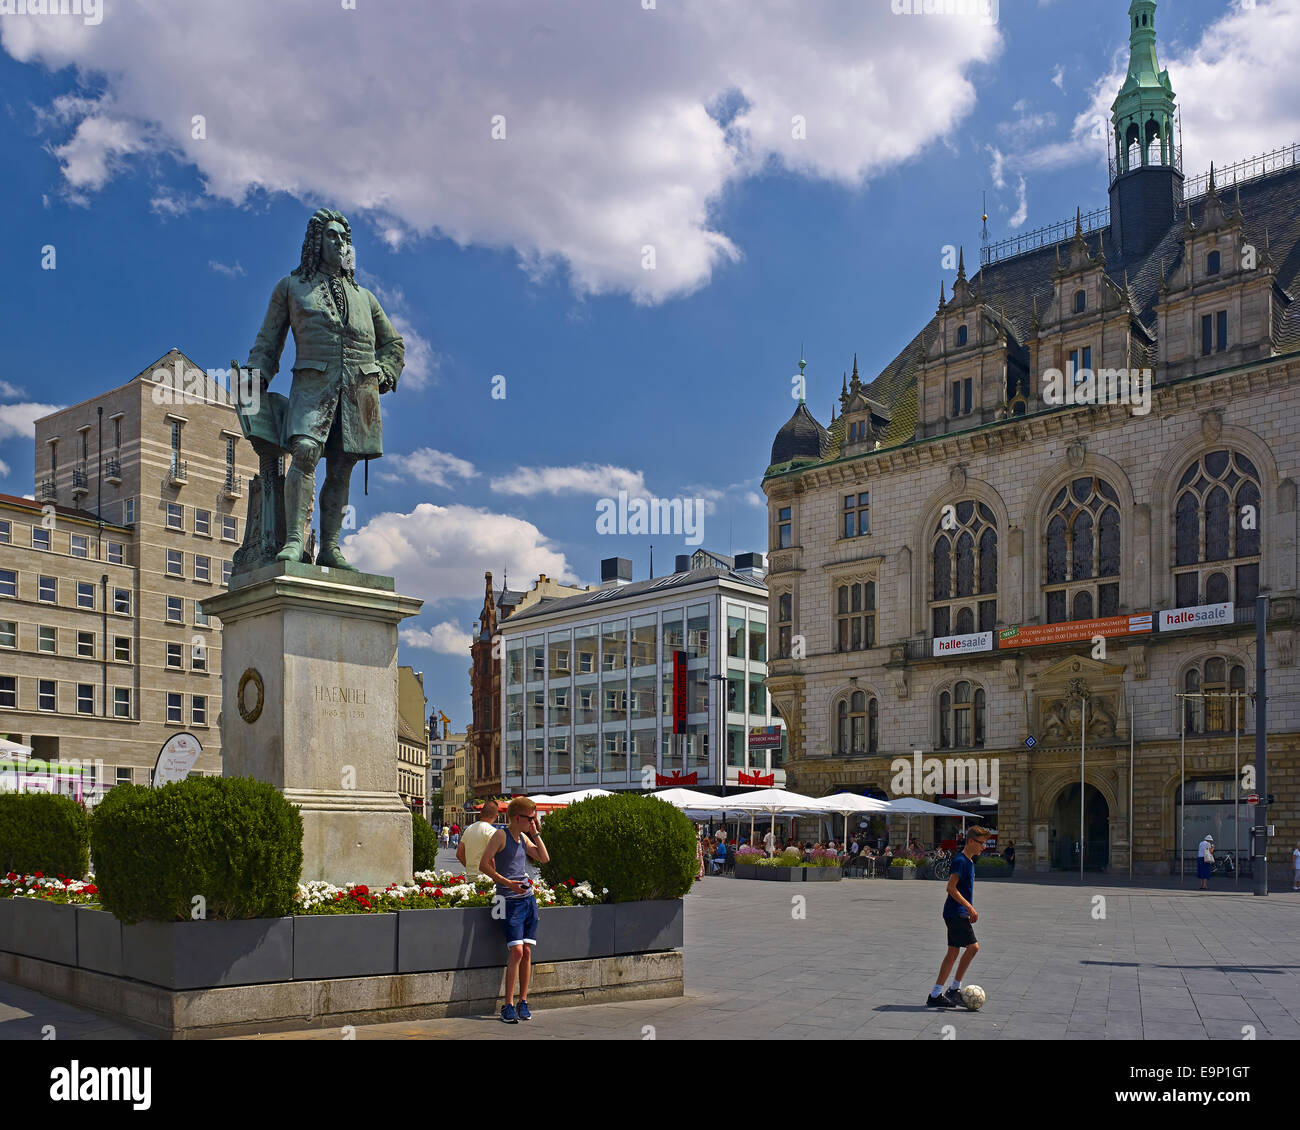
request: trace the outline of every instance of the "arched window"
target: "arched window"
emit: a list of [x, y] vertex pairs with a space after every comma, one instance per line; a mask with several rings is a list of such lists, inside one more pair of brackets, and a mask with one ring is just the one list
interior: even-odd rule
[[1207, 275], [1217, 275], [1221, 269], [1221, 256], [1219, 251], [1215, 250], [1208, 253], [1206, 261], [1206, 271]]
[[1081, 313], [1085, 311], [1086, 307], [1086, 292], [1081, 289], [1074, 293], [1074, 313]]
[[878, 752], [879, 710], [877, 698], [859, 690], [840, 698], [836, 708], [837, 728], [837, 753], [842, 756], [861, 755]]
[[1097, 476], [1081, 476], [1059, 491], [1049, 509], [1045, 543], [1047, 623], [1118, 615], [1121, 559], [1119, 496], [1109, 482]]
[[1183, 702], [1184, 729], [1187, 734], [1232, 734], [1239, 728], [1244, 731], [1250, 702], [1246, 697], [1246, 669], [1243, 664], [1221, 656], [1213, 656], [1198, 662], [1184, 673], [1182, 684], [1185, 695]]
[[981, 748], [985, 743], [986, 694], [981, 687], [966, 680], [960, 680], [940, 693], [938, 702], [939, 714], [938, 722], [939, 748]]
[[1259, 589], [1261, 515], [1259, 473], [1251, 460], [1239, 452], [1220, 450], [1206, 453], [1188, 467], [1179, 482], [1174, 508], [1175, 542], [1175, 602], [1177, 607], [1233, 602], [1239, 607], [1253, 605]]
[[956, 338], [956, 344], [959, 346], [965, 346], [968, 341], [968, 327], [964, 324], [957, 327]]
[[837, 640], [837, 650], [843, 652], [864, 650], [875, 647], [876, 631], [876, 582], [869, 582], [842, 584], [836, 588]]
[[934, 532], [931, 547], [931, 592], [932, 634], [937, 637], [994, 630], [997, 619], [997, 533], [995, 513], [986, 504], [967, 498], [942, 514]]

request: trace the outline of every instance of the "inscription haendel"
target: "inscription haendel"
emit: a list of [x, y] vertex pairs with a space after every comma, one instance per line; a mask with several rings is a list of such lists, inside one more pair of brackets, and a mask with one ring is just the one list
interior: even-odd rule
[[362, 705], [368, 705], [368, 692], [362, 689], [339, 686], [330, 686], [318, 684], [315, 687], [315, 701], [323, 703]]

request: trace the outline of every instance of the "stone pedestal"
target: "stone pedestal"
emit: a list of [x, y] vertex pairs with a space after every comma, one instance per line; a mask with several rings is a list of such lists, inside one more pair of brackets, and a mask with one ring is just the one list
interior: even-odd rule
[[302, 879], [381, 886], [410, 877], [412, 863], [411, 816], [396, 791], [398, 623], [418, 613], [423, 601], [395, 594], [393, 578], [334, 570], [296, 563], [274, 563], [236, 578], [237, 587], [203, 602], [204, 611], [221, 619], [223, 697], [221, 724], [223, 775], [268, 780], [301, 810], [304, 826]]

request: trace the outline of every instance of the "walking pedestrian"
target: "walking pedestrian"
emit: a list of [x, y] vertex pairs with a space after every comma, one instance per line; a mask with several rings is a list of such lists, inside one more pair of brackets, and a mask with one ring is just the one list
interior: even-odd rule
[[440, 829], [440, 839], [441, 847], [444, 849], [448, 848], [449, 844], [450, 835], [448, 826], [444, 824]]
[[[973, 905], [974, 859], [982, 852], [990, 834], [989, 829], [976, 824], [967, 831], [963, 851], [955, 856], [947, 885], [947, 897], [942, 911], [947, 933], [947, 950], [937, 980], [926, 1001], [928, 1007], [964, 1007], [961, 995], [962, 981], [979, 948], [973, 929], [979, 915]], [[959, 952], [961, 955], [952, 984], [945, 994], [943, 982], [958, 961]]]
[[1296, 847], [1293, 851], [1293, 867], [1294, 871], [1293, 878], [1293, 890], [1300, 891], [1300, 841], [1297, 841]]
[[[531, 949], [536, 945], [538, 932], [538, 907], [526, 869], [525, 859], [529, 858], [540, 864], [548, 863], [550, 858], [539, 832], [535, 802], [526, 797], [515, 796], [507, 806], [507, 827], [494, 831], [485, 848], [478, 868], [496, 883], [497, 896], [505, 900], [504, 926], [507, 942], [507, 960], [505, 974], [505, 1002], [500, 1011], [501, 1022], [512, 1024], [531, 1019], [527, 998], [531, 972]], [[517, 979], [519, 990], [519, 1004], [517, 1010], [514, 1002]]]
[[1208, 890], [1208, 883], [1214, 861], [1213, 851], [1214, 839], [1208, 832], [1204, 838], [1198, 846], [1197, 876], [1200, 881], [1200, 890]]
[[1014, 841], [1009, 841], [1003, 855], [1007, 862], [1008, 866], [1008, 875], [1014, 874], [1015, 859], [1016, 855]]
[[770, 826], [763, 838], [763, 844], [767, 856], [771, 857], [775, 854], [776, 842], [775, 834]]

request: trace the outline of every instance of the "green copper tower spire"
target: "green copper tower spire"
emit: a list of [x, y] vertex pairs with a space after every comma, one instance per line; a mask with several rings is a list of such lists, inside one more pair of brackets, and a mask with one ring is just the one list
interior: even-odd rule
[[1167, 71], [1161, 70], [1157, 59], [1155, 24], [1156, 0], [1132, 0], [1129, 11], [1130, 23], [1130, 63], [1126, 78], [1112, 106], [1114, 149], [1113, 180], [1138, 168], [1153, 166], [1177, 167], [1179, 163], [1173, 136], [1175, 108], [1175, 97]]

